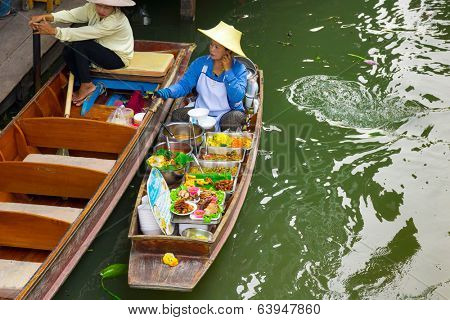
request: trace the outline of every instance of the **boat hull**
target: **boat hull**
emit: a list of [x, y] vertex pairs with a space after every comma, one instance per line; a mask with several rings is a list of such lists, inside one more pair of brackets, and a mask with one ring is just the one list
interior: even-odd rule
[[[259, 69], [259, 85], [261, 89], [259, 94], [260, 108], [254, 119], [254, 146], [248, 154], [238, 186], [222, 220], [217, 229], [211, 242], [191, 240], [175, 236], [145, 236], [139, 233], [137, 210], [141, 197], [145, 194], [147, 176], [144, 178], [139, 191], [135, 209], [132, 215], [129, 236], [132, 242], [129, 265], [128, 278], [129, 287], [144, 289], [151, 289], [177, 291], [192, 291], [210, 267], [226, 242], [234, 227], [241, 211], [252, 177], [258, 152], [259, 141], [262, 128], [263, 100], [263, 72]], [[169, 252], [174, 253], [180, 262], [174, 269], [162, 263], [163, 254]], [[175, 103], [173, 108], [178, 107]]]
[[[149, 112], [153, 113], [151, 117], [146, 116], [147, 120], [141, 124], [135, 135], [117, 160], [118, 165], [115, 166], [91, 199], [76, 222], [72, 224], [55, 249], [51, 252], [31, 279], [19, 293], [15, 299], [51, 299], [76, 265], [106, 221], [139, 168], [149, 148], [153, 143], [159, 131], [161, 122], [165, 120], [173, 100], [168, 100], [164, 102], [162, 100], [153, 104], [153, 108]], [[175, 62], [162, 84], [162, 86], [170, 85], [179, 79], [186, 70], [195, 45], [189, 44], [143, 41], [136, 41], [136, 51], [168, 51], [179, 52]], [[32, 100], [39, 96], [57, 75], [55, 75], [36, 95]]]

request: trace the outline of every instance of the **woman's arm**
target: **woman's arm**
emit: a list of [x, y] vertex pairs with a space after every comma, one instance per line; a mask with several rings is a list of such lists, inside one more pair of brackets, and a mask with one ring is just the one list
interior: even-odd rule
[[50, 14], [52, 17], [54, 22], [71, 23], [85, 23], [89, 21], [89, 15], [88, 13], [92, 4], [88, 3], [87, 4], [81, 7], [76, 8], [69, 10], [65, 10]]
[[202, 69], [206, 59], [205, 57], [201, 57], [192, 62], [187, 71], [179, 82], [169, 87], [170, 93], [169, 98], [177, 98], [188, 95], [196, 85]]
[[224, 78], [224, 82], [227, 90], [227, 96], [231, 106], [233, 106], [237, 103], [243, 100], [245, 95], [247, 83], [247, 71], [245, 67], [241, 64], [236, 64], [232, 68], [225, 72]]
[[117, 32], [121, 27], [121, 23], [114, 16], [110, 16], [93, 25], [89, 26], [85, 26], [77, 28], [56, 28], [56, 33], [55, 37], [62, 41], [66, 41], [70, 42], [77, 41], [89, 40], [98, 39], [109, 36]]

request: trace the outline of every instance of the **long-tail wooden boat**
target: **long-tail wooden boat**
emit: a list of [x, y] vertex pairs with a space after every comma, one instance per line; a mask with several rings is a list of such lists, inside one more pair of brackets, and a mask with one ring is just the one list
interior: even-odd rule
[[[219, 224], [215, 229], [211, 241], [189, 239], [181, 236], [153, 235], [143, 235], [139, 226], [139, 217], [137, 208], [141, 203], [141, 198], [147, 193], [146, 186], [148, 174], [144, 178], [139, 191], [135, 208], [132, 214], [129, 236], [132, 242], [129, 264], [128, 279], [129, 286], [135, 288], [181, 291], [191, 291], [205, 274], [221, 250], [230, 234], [237, 220], [244, 202], [251, 180], [257, 156], [260, 135], [262, 127], [263, 99], [263, 72], [259, 69], [258, 74], [260, 108], [252, 117], [248, 130], [254, 134], [253, 147], [247, 154], [241, 168], [235, 192], [226, 203], [226, 209]], [[162, 258], [165, 253], [172, 253], [179, 259], [179, 264], [174, 267], [170, 267], [162, 262]], [[184, 103], [177, 102], [172, 106], [173, 110]]]
[[[114, 108], [95, 104], [85, 117], [80, 116], [80, 107], [73, 106], [69, 119], [63, 116], [68, 82], [68, 73], [62, 67], [41, 89], [0, 134], [0, 299], [50, 299], [62, 284], [95, 237], [119, 200], [136, 172], [146, 153], [156, 137], [161, 124], [169, 113], [173, 100], [147, 99], [148, 112], [138, 128], [105, 121]], [[97, 72], [97, 76], [110, 77], [152, 83], [165, 87], [177, 81], [186, 71], [195, 44], [146, 41], [135, 41], [135, 50], [141, 52], [161, 52], [173, 54], [173, 60], [165, 75], [114, 75]], [[58, 155], [57, 150], [69, 150], [69, 156]], [[118, 92], [114, 90], [108, 90], [108, 95]]]

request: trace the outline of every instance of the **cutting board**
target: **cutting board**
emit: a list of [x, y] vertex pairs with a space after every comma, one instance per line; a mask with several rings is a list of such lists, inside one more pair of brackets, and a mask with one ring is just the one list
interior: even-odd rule
[[111, 70], [99, 69], [100, 72], [105, 73], [128, 75], [145, 76], [158, 77], [162, 77], [166, 75], [169, 69], [174, 62], [174, 56], [168, 53], [146, 52], [134, 52], [134, 56], [130, 63], [128, 67], [120, 69]]

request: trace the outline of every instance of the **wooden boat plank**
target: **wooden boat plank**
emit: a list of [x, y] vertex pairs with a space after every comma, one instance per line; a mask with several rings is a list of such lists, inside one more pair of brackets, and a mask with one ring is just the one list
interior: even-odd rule
[[40, 163], [45, 163], [63, 165], [77, 167], [85, 168], [102, 172], [106, 174], [110, 172], [116, 162], [115, 160], [111, 160], [95, 158], [65, 156], [49, 154], [34, 154], [28, 154], [23, 160], [23, 162]]
[[45, 250], [52, 250], [58, 243], [61, 238], [68, 229], [71, 223], [64, 220], [53, 217], [46, 216], [28, 212], [20, 212], [0, 210], [0, 246], [18, 247]]
[[14, 128], [12, 128], [8, 130], [6, 129], [1, 132], [2, 133], [2, 137], [0, 140], [0, 150], [5, 160], [7, 160], [11, 161], [17, 159], [19, 156], [17, 148], [15, 141], [15, 133], [13, 129]]
[[34, 163], [11, 161], [0, 162], [0, 175], [2, 178], [0, 181], [0, 191], [15, 193], [43, 195], [89, 199], [94, 195], [100, 185], [107, 175], [102, 172], [83, 168], [52, 164]]
[[51, 118], [31, 118], [23, 119], [18, 121], [20, 127], [24, 133], [27, 141], [31, 146], [40, 147], [59, 148], [114, 153], [120, 154], [136, 132], [136, 129], [128, 126], [121, 125], [99, 121], [84, 119], [80, 119], [49, 117]]
[[25, 285], [37, 270], [40, 267], [41, 263], [9, 260], [0, 260], [0, 297], [3, 298], [10, 299], [14, 298], [17, 294]]
[[130, 286], [136, 288], [155, 289], [159, 289], [183, 291], [191, 291], [209, 267], [209, 259], [206, 257], [194, 257], [178, 255], [179, 263], [176, 267], [170, 267], [162, 263], [163, 254], [145, 253], [137, 251], [132, 247], [132, 253], [130, 257], [130, 267], [128, 273], [128, 282]]

